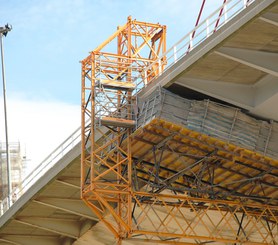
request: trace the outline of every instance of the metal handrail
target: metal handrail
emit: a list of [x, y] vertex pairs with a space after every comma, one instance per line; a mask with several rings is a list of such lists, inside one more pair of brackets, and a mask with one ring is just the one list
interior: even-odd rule
[[[148, 75], [153, 77], [147, 85], [145, 81], [146, 77], [138, 76], [137, 81], [137, 88], [136, 93], [139, 93], [142, 88], [146, 86], [167, 70], [183, 57], [186, 55], [202, 42], [205, 40], [240, 12], [256, 0], [229, 0], [221, 6], [191, 31], [187, 34], [157, 59], [144, 69], [148, 71], [152, 69], [154, 65], [161, 64], [156, 68], [159, 71], [156, 77], [151, 74]], [[3, 201], [0, 201], [0, 216], [2, 216], [20, 196], [21, 196], [50, 169], [67, 153], [75, 147], [81, 141], [81, 129], [80, 127], [75, 131], [37, 166], [23, 181], [20, 188], [18, 187], [14, 189], [10, 195], [10, 198], [6, 197]], [[224, 10], [219, 17], [219, 10], [224, 9]], [[161, 66], [164, 64], [165, 68], [162, 72]], [[216, 29], [215, 27], [216, 22], [219, 22]], [[156, 70], [153, 70], [155, 75]], [[165, 59], [162, 57], [168, 57]]]
[[[216, 10], [211, 14], [197, 26], [189, 32], [175, 44], [164, 53], [156, 60], [151, 64], [145, 68], [145, 71], [149, 71], [159, 63], [162, 66], [164, 66], [164, 70], [160, 72], [157, 72], [161, 67], [156, 67], [151, 74], [148, 75], [153, 77], [148, 83], [149, 84], [166, 71], [182, 58], [188, 54], [201, 43], [222, 27], [225, 24], [242, 11], [247, 7], [251, 5], [256, 0], [228, 0]], [[219, 13], [222, 8], [223, 10], [220, 16]], [[167, 57], [166, 60], [162, 58]], [[154, 76], [157, 73], [159, 75]], [[141, 80], [140, 83], [144, 83]]]
[[[20, 198], [32, 185], [36, 182], [48, 171], [66, 154], [72, 149], [80, 142], [81, 138], [81, 129], [80, 127], [77, 129], [64, 141], [53, 151], [28, 175], [26, 177], [21, 184], [21, 186], [13, 189], [11, 195], [10, 193], [10, 198], [6, 197], [3, 201], [0, 202], [0, 216], [4, 214], [16, 200]], [[9, 202], [10, 199], [10, 204]]]

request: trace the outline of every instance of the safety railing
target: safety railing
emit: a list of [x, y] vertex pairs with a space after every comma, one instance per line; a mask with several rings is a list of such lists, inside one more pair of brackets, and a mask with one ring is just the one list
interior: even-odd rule
[[10, 195], [0, 202], [0, 216], [2, 216], [13, 204], [19, 198], [34, 184], [48, 171], [66, 154], [72, 149], [80, 142], [81, 138], [81, 131], [80, 126], [63, 142], [52, 152], [24, 179], [20, 187], [15, 188]]
[[[135, 93], [139, 93], [141, 89], [151, 82], [156, 78], [162, 74], [201, 43], [209, 37], [226, 23], [256, 0], [228, 0], [208, 17], [208, 18], [203, 21], [191, 31], [185, 35], [185, 36], [154, 62], [145, 68], [145, 76], [138, 76], [136, 83], [137, 88]], [[79, 143], [81, 138], [80, 129], [80, 127], [61, 144], [47, 157], [26, 177], [22, 183], [21, 188], [14, 189], [10, 195], [0, 202], [0, 216], [2, 216], [13, 204], [19, 198], [35, 183], [48, 171], [67, 153]]]
[[[144, 80], [148, 80], [148, 84], [150, 83], [166, 71], [182, 58], [191, 52], [195, 48], [223, 26], [225, 24], [234, 17], [254, 2], [256, 0], [228, 0], [211, 14], [197, 26], [164, 53], [155, 61], [151, 64], [145, 68], [145, 71], [153, 71], [147, 75], [150, 77]], [[136, 82], [139, 84], [146, 84], [146, 82], [140, 80]], [[162, 66], [165, 69], [161, 69]], [[156, 65], [159, 64], [159, 66]]]

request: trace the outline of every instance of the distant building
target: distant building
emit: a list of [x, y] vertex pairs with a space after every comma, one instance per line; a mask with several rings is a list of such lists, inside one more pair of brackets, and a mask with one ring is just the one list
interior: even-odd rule
[[[20, 190], [22, 182], [25, 166], [25, 161], [23, 157], [22, 158], [20, 143], [18, 142], [13, 142], [9, 143], [10, 152], [10, 156], [11, 176], [12, 188], [16, 188], [17, 186]], [[0, 200], [2, 200], [7, 196], [8, 190], [8, 184], [7, 171], [6, 150], [6, 146], [5, 142], [0, 142]]]

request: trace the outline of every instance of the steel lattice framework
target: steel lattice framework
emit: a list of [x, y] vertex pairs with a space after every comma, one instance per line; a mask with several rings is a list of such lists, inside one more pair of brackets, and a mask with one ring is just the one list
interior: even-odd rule
[[[212, 242], [221, 243], [276, 244], [278, 234], [277, 225], [278, 221], [277, 194], [277, 161], [273, 160], [202, 134], [197, 133], [165, 121], [153, 121], [138, 130], [137, 119], [142, 111], [138, 112], [136, 95], [151, 79], [163, 71], [165, 60], [164, 54], [166, 47], [166, 26], [136, 21], [129, 17], [127, 23], [121, 27], [107, 40], [82, 61], [82, 116], [81, 197], [115, 236], [120, 245], [123, 239], [170, 244], [191, 244]], [[220, 168], [231, 175], [240, 176], [232, 184], [221, 178]], [[232, 167], [237, 162], [242, 163], [241, 167], [253, 166], [253, 172], [248, 173]], [[269, 181], [261, 180], [260, 184], [265, 184], [269, 187], [257, 187], [257, 180], [271, 173]], [[103, 52], [112, 45], [117, 46], [117, 53]]]
[[[161, 25], [141, 22], [128, 18], [127, 24], [121, 27], [105, 42], [91, 53], [82, 63], [82, 174], [82, 197], [86, 202], [106, 224], [117, 238], [127, 237], [131, 234], [132, 220], [132, 195], [132, 159], [130, 147], [123, 149], [122, 144], [125, 139], [130, 146], [131, 142], [130, 136], [135, 125], [134, 98], [133, 99], [134, 90], [145, 84], [137, 84], [136, 78], [141, 77], [146, 84], [151, 77], [149, 74], [155, 75], [163, 69], [163, 59], [155, 63], [159, 56], [166, 51], [166, 27]], [[117, 54], [102, 52], [112, 42], [116, 42], [117, 48]], [[114, 218], [115, 224], [107, 221], [105, 216], [108, 210]], [[152, 63], [152, 70], [144, 69]], [[96, 142], [97, 134], [100, 135], [101, 140]], [[91, 148], [88, 150], [88, 143]]]

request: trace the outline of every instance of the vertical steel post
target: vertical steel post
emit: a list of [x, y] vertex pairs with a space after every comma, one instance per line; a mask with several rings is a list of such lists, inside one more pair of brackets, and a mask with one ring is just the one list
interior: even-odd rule
[[6, 148], [6, 153], [7, 171], [7, 181], [8, 191], [7, 195], [8, 199], [8, 205], [10, 208], [11, 202], [11, 197], [10, 197], [12, 189], [11, 176], [10, 155], [9, 152], [8, 129], [7, 112], [6, 91], [6, 86], [5, 73], [4, 58], [3, 39], [3, 33], [0, 33], [1, 45], [1, 53], [2, 71], [3, 89], [4, 110], [5, 129]]

